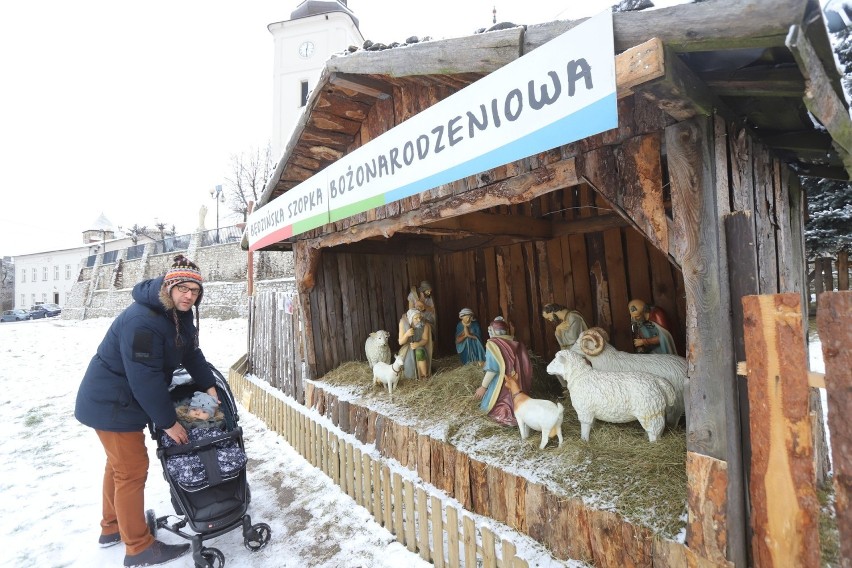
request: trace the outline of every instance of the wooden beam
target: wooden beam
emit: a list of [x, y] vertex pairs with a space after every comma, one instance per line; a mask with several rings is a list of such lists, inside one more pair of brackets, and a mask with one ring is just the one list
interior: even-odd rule
[[653, 38], [641, 44], [626, 50], [615, 57], [617, 97], [621, 98], [633, 94], [633, 87], [661, 77], [665, 74], [664, 47], [662, 41], [657, 38]]
[[788, 97], [801, 98], [805, 90], [805, 83], [798, 71], [793, 68], [747, 68], [730, 71], [699, 72], [697, 76], [719, 96], [742, 97]]
[[727, 312], [720, 309], [723, 291], [729, 297], [728, 282], [720, 282], [718, 239], [721, 226], [716, 207], [715, 181], [711, 151], [714, 131], [708, 120], [698, 118], [668, 127], [665, 132], [671, 183], [673, 216], [680, 242], [676, 247], [676, 259], [681, 263], [687, 300], [687, 358], [690, 363], [689, 388], [686, 394], [687, 446], [688, 450], [725, 460], [728, 422], [725, 395], [731, 391], [725, 388], [725, 381], [735, 381], [735, 362], [732, 351], [730, 321]]
[[806, 80], [807, 87], [803, 99], [807, 108], [822, 124], [832, 136], [835, 146], [848, 173], [852, 174], [852, 121], [847, 106], [837, 95], [813, 47], [799, 26], [795, 26], [791, 29], [786, 42]]
[[812, 152], [814, 156], [819, 155], [823, 156], [832, 149], [832, 137], [824, 131], [804, 130], [799, 131], [787, 132], [778, 134], [764, 133], [761, 137], [762, 141], [774, 149], [791, 150], [799, 154], [805, 151]]
[[[753, 0], [739, 0], [733, 4], [727, 0], [710, 0], [703, 2], [677, 5], [650, 11], [613, 13], [615, 49], [620, 52], [656, 37], [679, 52], [707, 51], [717, 49], [726, 49], [783, 46], [785, 37], [791, 25], [799, 24], [802, 20], [808, 3], [803, 1]], [[585, 20], [581, 19], [572, 21], [558, 21], [528, 26], [524, 38], [524, 53], [531, 51]]]
[[566, 221], [553, 221], [553, 238], [574, 235], [601, 232], [608, 229], [632, 226], [631, 223], [615, 212]]
[[430, 256], [434, 254], [434, 247], [432, 241], [428, 239], [418, 238], [412, 238], [389, 240], [383, 239], [368, 239], [335, 247], [334, 252], [353, 254], [368, 254], [391, 255], [418, 256]]
[[446, 196], [392, 218], [370, 221], [352, 226], [344, 231], [338, 231], [312, 239], [305, 239], [312, 248], [330, 247], [359, 241], [368, 238], [381, 236], [389, 238], [404, 228], [428, 223], [471, 213], [501, 205], [507, 205], [527, 202], [547, 193], [578, 184], [574, 158], [570, 158], [542, 166], [530, 172], [467, 191], [463, 194]]
[[444, 40], [424, 42], [378, 52], [360, 51], [341, 57], [333, 57], [325, 65], [331, 74], [352, 75], [386, 75], [392, 77], [401, 77], [425, 75], [447, 75], [471, 72], [488, 73], [500, 68], [520, 57], [524, 28], [520, 27]]
[[553, 237], [553, 226], [550, 221], [530, 217], [526, 217], [521, 220], [516, 216], [491, 214], [478, 212], [474, 212], [461, 216], [425, 223], [422, 227], [460, 230], [476, 234], [499, 235], [513, 235], [545, 240]]
[[636, 87], [637, 94], [656, 103], [663, 110], [675, 119], [681, 121], [697, 116], [709, 116], [715, 112], [728, 119], [732, 119], [737, 115], [715, 94], [706, 85], [676, 54], [670, 47], [665, 47], [664, 57], [665, 74], [659, 78]]
[[347, 89], [381, 100], [390, 98], [393, 94], [391, 86], [386, 83], [361, 75], [357, 75], [346, 73], [331, 72], [327, 81], [333, 85]]
[[809, 389], [806, 376], [807, 366], [800, 295], [795, 293], [774, 295], [748, 296], [742, 299], [745, 322], [745, 347], [747, 357], [751, 444], [750, 492], [753, 564], [762, 567], [787, 566], [817, 566], [821, 565], [818, 528], [819, 506], [814, 485], [813, 447], [809, 413]]

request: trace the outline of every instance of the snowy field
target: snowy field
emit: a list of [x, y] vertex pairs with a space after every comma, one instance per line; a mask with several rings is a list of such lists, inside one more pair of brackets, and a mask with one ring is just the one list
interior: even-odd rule
[[[76, 392], [85, 368], [112, 320], [106, 319], [79, 321], [43, 319], [0, 324], [0, 421], [5, 431], [0, 443], [0, 460], [4, 465], [0, 480], [0, 565], [21, 568], [95, 567], [122, 566], [124, 554], [123, 545], [101, 550], [98, 546], [101, 484], [105, 457], [94, 431], [79, 424], [72, 416]], [[432, 566], [396, 542], [391, 534], [373, 521], [370, 515], [254, 417], [243, 410], [240, 414], [249, 461], [248, 474], [253, 497], [249, 512], [253, 522], [266, 522], [272, 527], [272, 542], [255, 554], [244, 548], [240, 529], [204, 543], [222, 550], [228, 568], [271, 567], [425, 567]], [[209, 359], [225, 376], [230, 365], [245, 352], [246, 321], [236, 320], [201, 320], [201, 345]], [[146, 491], [146, 508], [153, 508], [158, 516], [173, 513], [153, 440], [148, 440], [151, 466]], [[162, 530], [157, 537], [168, 543], [184, 542], [177, 536]], [[193, 567], [189, 554], [167, 566]]]

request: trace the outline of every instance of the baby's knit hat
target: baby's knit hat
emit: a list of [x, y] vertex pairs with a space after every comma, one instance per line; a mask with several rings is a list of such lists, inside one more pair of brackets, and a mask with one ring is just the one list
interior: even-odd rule
[[194, 282], [203, 288], [202, 277], [197, 265], [182, 255], [183, 254], [179, 254], [174, 257], [174, 262], [164, 276], [163, 285], [169, 294], [175, 285], [185, 282]]
[[198, 409], [207, 413], [212, 418], [218, 408], [217, 400], [212, 396], [204, 392], [196, 391], [190, 401], [189, 406], [192, 409]]

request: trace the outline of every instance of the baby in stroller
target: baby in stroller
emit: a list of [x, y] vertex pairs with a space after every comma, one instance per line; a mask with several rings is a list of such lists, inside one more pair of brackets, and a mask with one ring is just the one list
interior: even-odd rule
[[[210, 461], [206, 453], [191, 451], [169, 455], [164, 462], [171, 478], [185, 488], [203, 487], [209, 480], [207, 468], [215, 468], [217, 462], [220, 475], [215, 477], [225, 479], [239, 472], [245, 465], [247, 461], [246, 455], [234, 438], [227, 438], [214, 444], [216, 459], [213, 463], [205, 463]], [[216, 399], [207, 393], [196, 391], [189, 400], [176, 401], [176, 411], [178, 420], [186, 429], [189, 439], [189, 445], [195, 442], [223, 435], [226, 431], [225, 418]], [[167, 434], [163, 433], [161, 437], [161, 444], [163, 448], [178, 446]]]

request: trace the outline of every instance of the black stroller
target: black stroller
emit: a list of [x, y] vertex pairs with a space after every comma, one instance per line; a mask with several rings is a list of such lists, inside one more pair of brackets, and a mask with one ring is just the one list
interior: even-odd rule
[[[221, 403], [220, 408], [224, 415], [225, 430], [200, 439], [194, 439], [183, 445], [164, 445], [162, 430], [150, 428], [151, 435], [157, 441], [157, 455], [163, 468], [163, 475], [170, 487], [171, 501], [177, 515], [156, 516], [153, 510], [146, 511], [147, 524], [152, 534], [156, 535], [158, 529], [164, 529], [192, 542], [192, 557], [197, 568], [223, 568], [226, 559], [219, 549], [203, 546], [203, 542], [242, 527], [245, 548], [251, 551], [261, 550], [270, 541], [271, 529], [266, 523], [252, 524], [247, 511], [251, 499], [244, 460], [240, 469], [223, 471], [217, 456], [217, 448], [229, 446], [244, 453], [242, 430], [238, 425], [238, 415], [233, 396], [225, 379], [211, 364], [211, 369], [216, 377], [216, 385]], [[174, 456], [201, 459], [203, 479], [199, 482], [188, 484], [170, 474], [167, 460]], [[174, 374], [171, 389], [171, 396], [176, 405], [191, 397], [196, 388], [188, 372], [180, 367]], [[181, 530], [188, 525], [195, 535]]]

